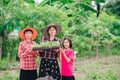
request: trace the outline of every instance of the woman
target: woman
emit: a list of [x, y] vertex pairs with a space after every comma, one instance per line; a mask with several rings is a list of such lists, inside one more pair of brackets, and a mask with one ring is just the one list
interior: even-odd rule
[[[60, 53], [59, 49], [53, 49], [55, 50], [51, 49], [47, 49], [49, 50], [40, 51], [41, 62], [40, 66], [39, 75], [39, 79], [37, 80], [60, 80], [60, 72], [59, 65], [57, 59], [58, 58], [60, 54], [58, 53]], [[57, 41], [60, 42], [60, 41], [57, 37], [56, 39], [56, 35], [58, 35], [61, 31], [61, 27], [53, 24], [49, 24], [47, 27], [42, 30], [42, 31], [45, 36], [42, 38], [41, 42], [53, 41]]]

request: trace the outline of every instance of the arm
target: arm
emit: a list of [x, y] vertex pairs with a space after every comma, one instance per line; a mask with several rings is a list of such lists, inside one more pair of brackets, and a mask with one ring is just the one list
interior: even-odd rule
[[62, 53], [68, 63], [72, 60], [66, 56], [65, 52]]
[[38, 55], [38, 51], [31, 51], [30, 54], [31, 54], [36, 58], [37, 58], [39, 54]]
[[54, 52], [59, 53], [60, 53], [60, 50], [58, 49], [53, 49]]
[[23, 52], [23, 47], [21, 42], [19, 45], [18, 56], [19, 58], [23, 58], [27, 57], [28, 53], [28, 50], [30, 49], [28, 49], [24, 51]]
[[67, 57], [64, 50], [62, 49], [60, 49], [61, 53], [61, 56], [62, 54], [68, 63], [71, 61], [71, 58]]
[[61, 48], [61, 52], [64, 57], [68, 63], [72, 60], [76, 59], [75, 58], [75, 56], [74, 51], [71, 51], [70, 49], [69, 54], [70, 55], [66, 55], [64, 50], [62, 49]]
[[[29, 53], [33, 55], [34, 58], [37, 58], [39, 54], [38, 55], [39, 51], [37, 50], [33, 50], [33, 47], [31, 47], [31, 51]], [[33, 44], [36, 44], [36, 42], [33, 42]]]
[[61, 52], [59, 52], [59, 54], [58, 61], [61, 62]]

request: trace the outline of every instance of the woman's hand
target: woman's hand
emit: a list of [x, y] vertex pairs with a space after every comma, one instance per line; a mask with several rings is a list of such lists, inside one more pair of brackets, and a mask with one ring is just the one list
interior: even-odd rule
[[55, 51], [57, 53], [61, 50], [57, 49], [53, 49], [53, 51]]

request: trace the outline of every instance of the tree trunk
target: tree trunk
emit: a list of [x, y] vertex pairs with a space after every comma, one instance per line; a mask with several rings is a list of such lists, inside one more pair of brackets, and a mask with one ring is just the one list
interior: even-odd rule
[[97, 7], [97, 19], [100, 15], [100, 3], [96, 3]]
[[1, 60], [2, 52], [2, 37], [0, 35], [0, 58]]

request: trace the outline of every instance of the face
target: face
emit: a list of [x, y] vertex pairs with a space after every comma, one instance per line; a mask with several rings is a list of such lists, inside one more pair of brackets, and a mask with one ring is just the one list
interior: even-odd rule
[[63, 44], [65, 49], [71, 48], [68, 46], [70, 46], [69, 42], [66, 38], [66, 40], [64, 40]]
[[49, 35], [51, 36], [55, 36], [56, 34], [56, 29], [53, 27], [51, 27], [48, 31]]
[[33, 35], [31, 31], [27, 31], [26, 33], [25, 31], [25, 38], [27, 39], [31, 39], [32, 35]]

